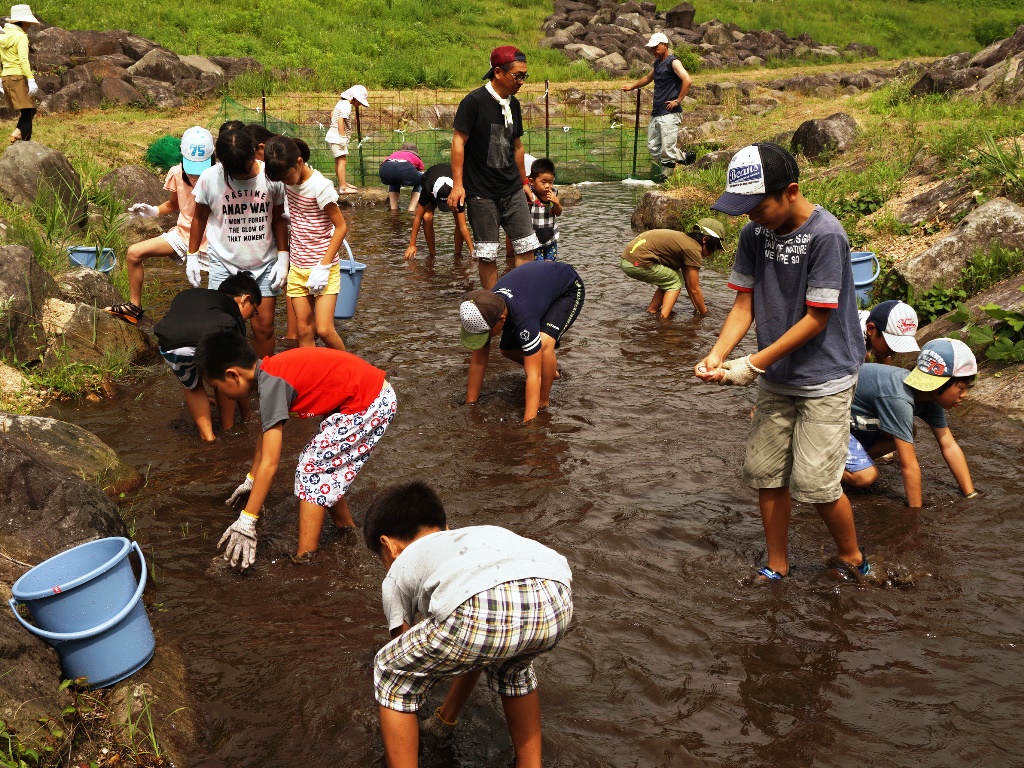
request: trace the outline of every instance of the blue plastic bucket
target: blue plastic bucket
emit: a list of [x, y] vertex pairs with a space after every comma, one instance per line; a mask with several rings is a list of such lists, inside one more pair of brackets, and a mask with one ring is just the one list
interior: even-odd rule
[[[155, 650], [155, 641], [142, 599], [147, 577], [146, 562], [138, 545], [121, 536], [89, 542], [70, 549], [34, 567], [14, 583], [9, 604], [16, 620], [31, 633], [46, 640], [58, 652], [65, 679], [87, 678], [91, 687], [110, 685], [133, 674], [151, 659]], [[133, 548], [140, 562], [141, 576], [137, 585], [128, 556]], [[27, 606], [36, 625], [30, 624], [18, 614], [19, 602]]]
[[856, 292], [858, 307], [863, 308], [868, 306], [871, 302], [873, 290], [873, 285], [880, 273], [880, 264], [874, 252], [851, 252], [854, 281]]
[[366, 265], [355, 261], [349, 245], [345, 239], [343, 243], [348, 254], [348, 261], [340, 260], [340, 276], [341, 282], [339, 292], [337, 297], [334, 315], [335, 319], [351, 319], [355, 313], [361, 282]]
[[100, 248], [89, 246], [70, 246], [68, 250], [70, 265], [75, 266], [87, 267], [105, 273], [111, 272], [116, 265], [116, 256], [114, 250], [110, 248]]

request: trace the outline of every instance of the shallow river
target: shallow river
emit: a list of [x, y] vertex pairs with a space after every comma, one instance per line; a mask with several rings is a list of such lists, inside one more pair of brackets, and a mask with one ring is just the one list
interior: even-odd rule
[[[619, 185], [584, 186], [584, 201], [563, 216], [561, 256], [577, 268], [587, 285], [586, 306], [564, 343], [550, 411], [522, 427], [523, 373], [494, 353], [479, 406], [463, 406], [468, 355], [458, 344], [458, 300], [478, 282], [473, 262], [452, 263], [449, 217], [440, 227], [437, 262], [401, 260], [410, 216], [360, 208], [350, 216], [352, 248], [368, 265], [357, 317], [340, 325], [348, 348], [387, 371], [399, 397], [398, 416], [348, 497], [357, 523], [377, 488], [396, 481], [426, 479], [441, 493], [452, 525], [497, 524], [538, 539], [567, 555], [574, 572], [575, 621], [568, 637], [539, 663], [547, 766], [923, 766], [1024, 764], [1021, 613], [1024, 467], [1020, 436], [969, 405], [953, 414], [951, 424], [966, 452], [983, 500], [963, 501], [930, 436], [921, 435], [927, 507], [917, 514], [902, 508], [899, 470], [883, 466], [881, 493], [852, 497], [862, 544], [913, 586], [895, 590], [835, 584], [823, 572], [832, 543], [813, 508], [796, 508], [791, 531], [794, 578], [778, 587], [745, 587], [741, 580], [764, 558], [755, 493], [743, 486], [739, 473], [752, 391], [703, 386], [692, 375], [692, 365], [710, 348], [732, 299], [723, 277], [707, 269], [701, 275], [710, 317], [693, 319], [684, 294], [675, 320], [661, 323], [644, 312], [651, 293], [617, 269], [636, 193]], [[288, 422], [282, 466], [270, 499], [257, 564], [244, 578], [211, 566], [218, 537], [235, 516], [222, 502], [247, 472], [256, 427], [250, 424], [206, 448], [187, 424], [178, 383], [167, 370], [156, 369], [114, 401], [57, 407], [51, 413], [92, 430], [150, 477], [147, 486], [123, 507], [155, 569], [151, 614], [162, 641], [181, 644], [208, 728], [206, 751], [191, 762], [203, 766], [382, 766], [372, 687], [371, 657], [388, 640], [378, 591], [384, 568], [353, 533], [338, 534], [329, 522], [315, 563], [297, 566], [281, 553], [294, 551], [296, 502], [290, 491], [294, 458], [316, 428], [312, 422]], [[507, 766], [513, 757], [498, 698], [481, 686], [467, 708], [455, 742], [424, 751], [423, 766]], [[146, 270], [170, 280], [170, 270]]]

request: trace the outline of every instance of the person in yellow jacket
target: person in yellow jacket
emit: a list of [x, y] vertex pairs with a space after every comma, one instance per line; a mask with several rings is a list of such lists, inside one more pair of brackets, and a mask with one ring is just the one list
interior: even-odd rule
[[0, 91], [10, 108], [21, 111], [16, 129], [10, 135], [10, 141], [30, 140], [32, 133], [32, 121], [37, 110], [34, 96], [38, 89], [33, 76], [29, 60], [29, 43], [25, 28], [28, 24], [40, 24], [27, 4], [12, 5], [10, 17], [0, 33]]

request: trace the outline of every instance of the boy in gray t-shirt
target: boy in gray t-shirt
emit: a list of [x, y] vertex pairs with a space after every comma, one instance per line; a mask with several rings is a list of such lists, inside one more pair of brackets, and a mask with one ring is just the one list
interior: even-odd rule
[[[738, 294], [712, 351], [694, 368], [697, 377], [706, 382], [748, 385], [760, 376], [757, 407], [747, 440], [743, 479], [758, 491], [760, 512], [766, 539], [768, 564], [759, 570], [756, 579], [774, 581], [789, 573], [788, 531], [793, 499], [815, 505], [836, 543], [837, 553], [829, 565], [840, 577], [860, 580], [869, 571], [869, 562], [858, 545], [851, 506], [840, 485], [848, 445], [850, 404], [864, 352], [857, 314], [849, 244], [841, 224], [830, 213], [806, 200], [798, 189], [799, 170], [792, 155], [776, 143], [745, 146], [730, 160], [726, 191], [711, 208], [734, 216], [747, 214], [751, 221], [742, 230], [729, 286]], [[756, 320], [758, 351], [736, 360], [725, 360]]]
[[[490, 687], [500, 694], [519, 766], [541, 766], [540, 705], [532, 659], [556, 646], [572, 619], [571, 572], [565, 558], [547, 547], [497, 526], [474, 526], [448, 531], [444, 507], [434, 491], [422, 482], [388, 488], [373, 501], [364, 521], [364, 540], [389, 569], [382, 586], [383, 605], [393, 640], [375, 655], [374, 678], [385, 754], [390, 767], [418, 765], [418, 722], [416, 714], [432, 687], [445, 678], [454, 678], [444, 702], [423, 725], [427, 731], [443, 735], [451, 732], [481, 673], [486, 672]], [[423, 620], [413, 625], [417, 612]]]

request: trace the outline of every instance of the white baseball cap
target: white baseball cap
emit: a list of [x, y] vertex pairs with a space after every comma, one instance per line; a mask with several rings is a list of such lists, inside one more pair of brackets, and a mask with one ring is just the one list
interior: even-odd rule
[[662, 43], [670, 46], [670, 42], [668, 38], [664, 33], [656, 32], [651, 37], [645, 47], [653, 48]]
[[206, 129], [199, 126], [194, 126], [185, 131], [181, 143], [182, 167], [184, 172], [190, 175], [197, 176], [212, 166], [214, 150], [214, 143], [211, 133]]
[[369, 108], [368, 96], [368, 92], [365, 86], [356, 84], [340, 94], [340, 98], [348, 100], [354, 99], [364, 106]]
[[889, 348], [898, 353], [912, 352], [920, 349], [915, 337], [919, 324], [917, 313], [912, 307], [902, 301], [894, 300], [889, 300], [876, 305], [867, 316], [865, 322], [865, 334], [866, 332], [866, 323], [872, 323], [882, 334]]

